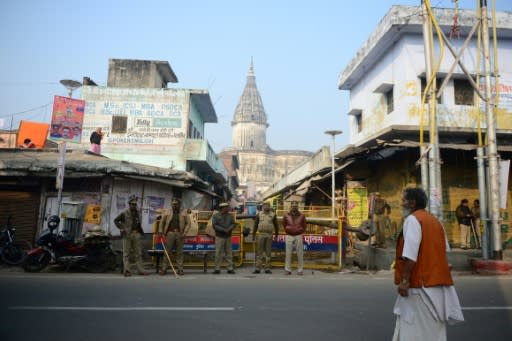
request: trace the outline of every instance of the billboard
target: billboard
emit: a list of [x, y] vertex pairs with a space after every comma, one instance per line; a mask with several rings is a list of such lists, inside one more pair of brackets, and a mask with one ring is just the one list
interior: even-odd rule
[[80, 143], [82, 132], [82, 126], [85, 107], [85, 101], [82, 100], [59, 96], [55, 96], [54, 100], [52, 116], [49, 139], [56, 142], [61, 141]]

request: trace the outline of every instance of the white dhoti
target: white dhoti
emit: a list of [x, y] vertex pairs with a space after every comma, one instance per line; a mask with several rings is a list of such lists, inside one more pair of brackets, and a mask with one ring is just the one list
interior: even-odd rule
[[393, 337], [393, 341], [410, 341], [414, 340], [431, 341], [446, 341], [446, 322], [437, 320], [432, 313], [431, 310], [418, 294], [413, 294], [406, 298], [408, 301], [406, 305], [402, 305], [400, 313], [397, 317], [396, 322], [395, 329]]
[[394, 334], [393, 341], [407, 341], [411, 340], [438, 341], [447, 340], [446, 333], [446, 324], [453, 324], [464, 321], [464, 319], [457, 294], [454, 286], [440, 286], [442, 287], [418, 288], [411, 288], [407, 297], [398, 296], [394, 308], [394, 312], [397, 316]]

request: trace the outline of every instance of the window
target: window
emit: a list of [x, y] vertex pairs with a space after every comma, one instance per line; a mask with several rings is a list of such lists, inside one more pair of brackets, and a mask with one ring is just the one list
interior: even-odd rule
[[357, 132], [361, 132], [362, 130], [362, 112], [356, 115], [354, 115], [354, 117], [356, 122], [357, 128]]
[[[421, 78], [421, 89], [420, 98], [423, 98], [423, 94], [425, 90], [426, 86], [426, 80], [425, 78]], [[443, 78], [437, 78], [436, 81], [436, 87], [438, 87], [442, 84], [443, 80]], [[440, 104], [442, 103], [442, 97], [441, 95], [438, 99], [437, 97], [437, 103]], [[428, 99], [426, 96], [425, 99], [424, 103], [428, 103]]]
[[394, 103], [393, 92], [393, 88], [391, 88], [391, 89], [384, 93], [385, 101], [386, 99], [387, 112], [388, 114], [394, 111]]
[[464, 79], [454, 79], [454, 99], [455, 105], [474, 105], [474, 91], [469, 81]]
[[126, 133], [127, 129], [127, 116], [112, 116], [112, 123], [111, 132], [114, 133]]
[[188, 122], [188, 127], [187, 138], [193, 138], [192, 134], [193, 132], [193, 125], [190, 119]]

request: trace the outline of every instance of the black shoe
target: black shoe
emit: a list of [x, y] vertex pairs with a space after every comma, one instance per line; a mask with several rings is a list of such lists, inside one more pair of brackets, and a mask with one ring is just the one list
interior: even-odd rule
[[233, 270], [228, 270], [227, 273], [230, 274], [235, 274], [235, 271]]
[[270, 270], [265, 270], [266, 275], [267, 274], [271, 274], [273, 272]]
[[220, 274], [220, 270], [215, 270], [211, 273], [216, 274]]
[[253, 271], [253, 274], [259, 274], [260, 272], [261, 271], [257, 269]]

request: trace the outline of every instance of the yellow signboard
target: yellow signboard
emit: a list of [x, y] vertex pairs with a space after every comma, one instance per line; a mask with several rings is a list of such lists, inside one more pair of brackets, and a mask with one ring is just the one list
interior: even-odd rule
[[347, 186], [347, 195], [348, 203], [347, 201], [348, 220], [349, 224], [353, 227], [359, 227], [363, 221], [368, 219], [368, 195], [366, 187], [353, 187]]
[[94, 224], [100, 224], [101, 216], [101, 205], [90, 204], [88, 206], [87, 204], [86, 214], [84, 220], [84, 222]]

